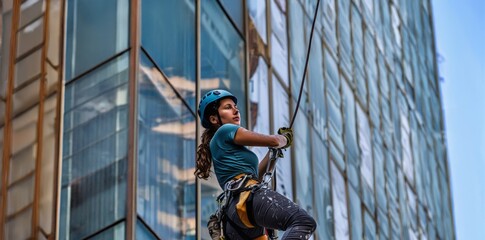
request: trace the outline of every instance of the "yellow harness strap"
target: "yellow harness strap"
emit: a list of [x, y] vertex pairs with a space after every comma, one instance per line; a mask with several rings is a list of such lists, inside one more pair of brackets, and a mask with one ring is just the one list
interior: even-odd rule
[[[248, 228], [252, 228], [256, 227], [250, 221], [247, 213], [246, 202], [249, 197], [252, 191], [248, 190], [247, 191], [241, 192], [239, 195], [239, 200], [236, 206], [237, 213], [242, 223]], [[248, 187], [259, 183], [257, 180], [253, 179], [249, 179], [246, 183], [244, 187]], [[262, 235], [256, 238], [254, 239], [256, 240], [266, 240], [268, 239], [267, 235]], [[233, 179], [237, 180], [245, 176], [245, 174], [240, 174]]]
[[[254, 228], [255, 226], [251, 223], [247, 214], [246, 203], [246, 202], [250, 195], [250, 190], [248, 190], [240, 193], [239, 200], [236, 206], [237, 212], [240, 219], [245, 226], [249, 228]], [[249, 179], [251, 180], [248, 180], [245, 186], [246, 187], [256, 184], [259, 182], [253, 179]]]
[[[249, 191], [244, 191], [239, 194], [239, 199], [237, 204], [236, 205], [237, 214], [244, 225], [248, 228], [254, 228], [255, 226], [251, 223], [247, 214], [246, 202], [249, 197], [251, 192], [248, 190]], [[253, 179], [248, 179], [244, 186], [244, 187], [248, 187], [259, 183], [258, 181]], [[245, 174], [239, 174], [232, 180], [238, 180], [247, 175]]]

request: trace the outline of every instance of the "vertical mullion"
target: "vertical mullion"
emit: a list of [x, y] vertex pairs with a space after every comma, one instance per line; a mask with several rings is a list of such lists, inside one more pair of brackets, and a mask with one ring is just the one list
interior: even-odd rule
[[127, 162], [128, 160], [127, 187], [127, 206], [126, 239], [136, 239], [136, 210], [137, 165], [136, 163], [137, 159], [137, 148], [136, 144], [137, 130], [137, 79], [139, 61], [140, 45], [140, 29], [139, 24], [140, 0], [131, 0], [130, 3], [130, 56], [129, 79], [129, 107], [128, 138], [129, 136], [128, 145], [128, 155]]
[[38, 239], [38, 230], [37, 232], [38, 223], [39, 207], [40, 183], [41, 177], [40, 179], [42, 165], [43, 135], [44, 106], [45, 93], [46, 75], [46, 56], [47, 40], [49, 12], [50, 0], [45, 0], [45, 7], [43, 15], [43, 43], [41, 57], [41, 73], [39, 93], [39, 107], [38, 111], [37, 132], [37, 144], [35, 165], [34, 198], [32, 214], [32, 235], [33, 239]]
[[[196, 87], [195, 91], [196, 99], [197, 104], [200, 100], [200, 91], [201, 71], [200, 67], [201, 59], [201, 23], [200, 19], [201, 7], [201, 0], [195, 0], [196, 4], [195, 22], [196, 26], [195, 25], [196, 37]], [[201, 183], [200, 178], [196, 177], [196, 211], [196, 239], [201, 239], [201, 195], [202, 197], [201, 190]], [[201, 126], [198, 122], [196, 116], [196, 140], [195, 151], [197, 151], [197, 147], [200, 143], [201, 131]]]
[[12, 111], [12, 100], [15, 63], [17, 44], [17, 31], [19, 22], [20, 0], [14, 0], [12, 8], [12, 16], [10, 38], [9, 67], [9, 71], [7, 80], [6, 99], [5, 114], [4, 143], [2, 177], [2, 183], [1, 192], [2, 201], [0, 209], [0, 235], [1, 233], [0, 239], [4, 238], [5, 230], [4, 228], [5, 224], [6, 211], [7, 203], [7, 192], [9, 172], [9, 164], [11, 151], [10, 147], [11, 143], [11, 127], [12, 123], [11, 119]]
[[52, 228], [53, 230], [52, 239], [58, 239], [59, 216], [58, 216], [60, 208], [61, 177], [62, 163], [62, 148], [63, 120], [64, 116], [63, 115], [64, 83], [63, 78], [64, 70], [64, 49], [65, 39], [64, 35], [65, 19], [65, 0], [60, 0], [60, 18], [56, 20], [60, 21], [59, 40], [59, 45], [54, 47], [59, 47], [59, 51], [58, 54], [59, 60], [57, 68], [58, 72], [57, 77], [57, 88], [56, 115], [54, 124], [55, 128], [55, 145], [54, 174], [54, 179], [55, 183], [54, 190], [54, 205], [52, 214]]
[[249, 62], [249, 43], [248, 38], [249, 40], [248, 21], [248, 16], [247, 5], [246, 0], [242, 0], [243, 21], [243, 27], [242, 31], [244, 40], [245, 55], [244, 59], [245, 65], [244, 70], [245, 76], [243, 80], [244, 80], [244, 84], [246, 95], [246, 116], [247, 128], [251, 130], [250, 126], [252, 126], [250, 110], [251, 103], [250, 102], [249, 83], [250, 79]]

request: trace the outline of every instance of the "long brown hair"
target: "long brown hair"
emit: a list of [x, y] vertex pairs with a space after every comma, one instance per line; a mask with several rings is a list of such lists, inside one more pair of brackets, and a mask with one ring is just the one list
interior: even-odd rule
[[198, 147], [196, 155], [196, 169], [194, 173], [198, 178], [207, 179], [210, 177], [211, 168], [212, 160], [212, 156], [210, 150], [210, 145], [209, 145], [211, 140], [218, 128], [217, 126], [212, 126], [204, 131], [201, 137], [201, 143]]
[[[207, 180], [210, 176], [211, 172], [212, 157], [210, 149], [210, 142], [216, 132], [220, 126], [218, 125], [213, 125], [209, 128], [206, 128], [201, 137], [201, 144], [198, 146], [196, 154], [196, 169], [194, 173], [198, 178], [205, 179]], [[220, 103], [219, 99], [208, 106], [204, 117], [207, 118], [213, 115], [218, 115], [218, 110]]]

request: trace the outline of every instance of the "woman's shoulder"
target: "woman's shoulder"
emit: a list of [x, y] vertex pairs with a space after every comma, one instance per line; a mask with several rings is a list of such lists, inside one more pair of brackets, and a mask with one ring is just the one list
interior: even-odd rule
[[234, 137], [238, 129], [242, 127], [240, 126], [235, 124], [227, 123], [223, 125], [216, 131], [215, 136], [217, 138], [225, 138], [234, 139]]
[[233, 131], [239, 129], [241, 126], [235, 124], [229, 123], [225, 123], [227, 124], [223, 124], [217, 131], [219, 132], [220, 131]]

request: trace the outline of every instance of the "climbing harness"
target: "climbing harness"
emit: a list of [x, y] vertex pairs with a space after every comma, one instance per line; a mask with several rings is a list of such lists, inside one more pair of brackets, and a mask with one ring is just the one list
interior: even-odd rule
[[256, 180], [254, 176], [247, 174], [240, 174], [233, 179], [227, 182], [224, 187], [224, 192], [217, 197], [218, 209], [215, 214], [211, 215], [208, 224], [209, 233], [212, 239], [222, 240], [225, 239], [224, 234], [224, 229], [226, 224], [230, 224], [238, 233], [238, 234], [246, 239], [249, 239], [233, 221], [225, 216], [226, 209], [235, 196], [239, 197], [238, 203], [236, 205], [238, 215], [241, 221], [247, 228], [255, 228], [255, 221], [251, 211], [247, 211], [247, 209], [252, 209], [252, 199], [254, 191], [267, 186], [267, 185]]
[[[238, 176], [234, 179], [226, 183], [224, 188], [224, 192], [217, 197], [218, 209], [215, 214], [211, 215], [208, 224], [209, 232], [213, 240], [224, 240], [224, 229], [227, 224], [231, 224], [241, 237], [245, 237], [245, 239], [249, 239], [236, 225], [233, 221], [225, 216], [225, 212], [228, 205], [234, 196], [244, 194], [243, 199], [240, 198], [238, 204], [236, 205], [240, 219], [248, 227], [254, 226], [254, 220], [251, 211], [246, 211], [246, 209], [252, 209], [252, 196], [255, 191], [261, 188], [268, 188], [274, 175], [276, 164], [278, 159], [284, 157], [282, 149], [273, 148], [269, 148], [270, 154], [269, 160], [261, 182], [256, 181], [253, 176], [244, 174]], [[304, 69], [296, 107], [290, 123], [289, 128], [293, 126], [299, 107], [302, 95], [309, 59], [316, 20], [320, 2], [320, 0], [317, 0], [317, 2], [308, 45]], [[267, 233], [269, 239], [277, 239], [278, 237], [274, 229], [266, 229]], [[275, 184], [273, 186], [275, 189]]]

